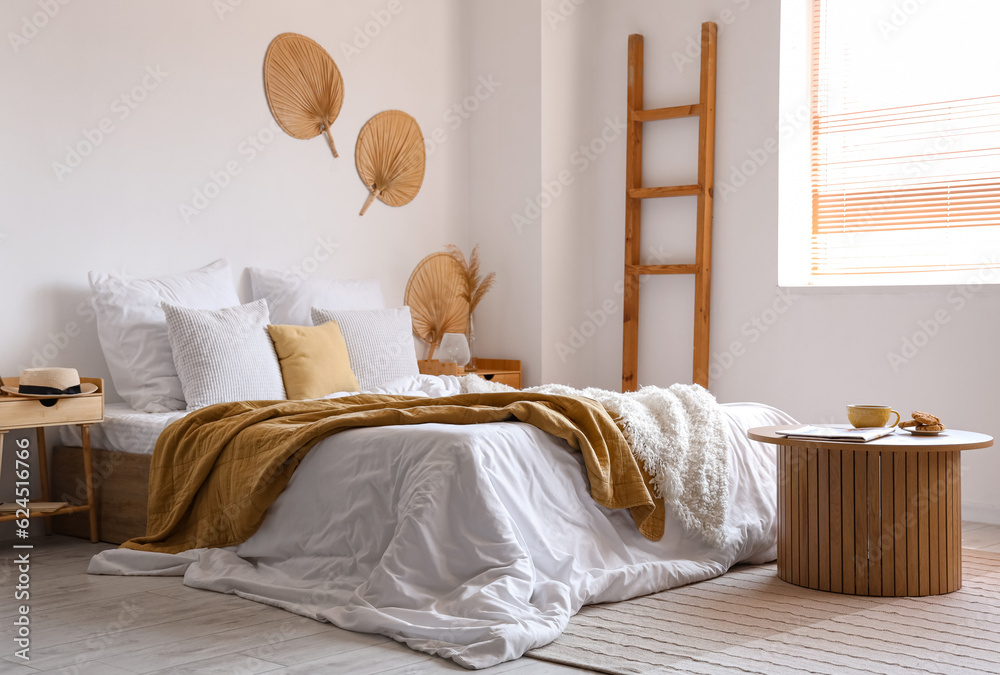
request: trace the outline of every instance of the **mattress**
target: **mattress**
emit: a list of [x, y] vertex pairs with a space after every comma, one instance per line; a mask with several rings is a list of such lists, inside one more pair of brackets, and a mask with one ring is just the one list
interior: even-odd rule
[[[188, 411], [181, 411], [166, 413], [148, 413], [137, 411], [124, 403], [113, 403], [105, 406], [105, 417], [104, 422], [91, 426], [91, 447], [101, 448], [109, 451], [137, 454], [152, 454], [159, 435], [169, 424], [185, 416]], [[82, 444], [80, 427], [67, 425], [50, 429], [58, 445], [78, 447]]]
[[[125, 403], [114, 403], [105, 405], [105, 421], [91, 427], [91, 446], [109, 451], [136, 454], [152, 454], [159, 435], [168, 425], [189, 413], [185, 410], [165, 413], [149, 413], [135, 410]], [[425, 397], [452, 395], [461, 389], [457, 377], [420, 375], [403, 378], [369, 390], [363, 393], [411, 395]], [[58, 445], [78, 448], [82, 445], [81, 432], [79, 426], [61, 426], [50, 429]], [[339, 392], [324, 398], [335, 398], [353, 395], [360, 392]]]

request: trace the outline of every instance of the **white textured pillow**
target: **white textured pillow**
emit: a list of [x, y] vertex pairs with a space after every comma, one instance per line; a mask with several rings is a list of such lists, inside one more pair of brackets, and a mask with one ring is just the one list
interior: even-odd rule
[[379, 280], [338, 280], [312, 277], [306, 278], [290, 273], [250, 267], [249, 272], [254, 300], [266, 298], [273, 323], [283, 325], [300, 325], [311, 326], [310, 311], [313, 306], [333, 310], [361, 310], [382, 309], [386, 307]]
[[217, 309], [240, 304], [228, 261], [221, 259], [200, 269], [187, 273], [147, 279], [134, 279], [121, 274], [89, 273], [99, 338], [117, 392], [133, 409], [146, 412], [163, 412], [185, 409], [185, 403], [181, 385], [173, 361], [161, 302], [200, 309]]
[[351, 368], [358, 380], [362, 390], [367, 390], [401, 377], [419, 375], [412, 331], [412, 323], [409, 306], [395, 309], [339, 311], [317, 308], [312, 309], [312, 321], [317, 326], [332, 320], [337, 322], [346, 342]]
[[260, 300], [247, 304], [213, 311], [184, 308], [162, 303], [169, 338], [177, 371], [189, 409], [194, 409], [217, 403], [247, 400], [285, 400], [286, 396], [278, 358], [267, 328], [270, 321], [266, 301]]

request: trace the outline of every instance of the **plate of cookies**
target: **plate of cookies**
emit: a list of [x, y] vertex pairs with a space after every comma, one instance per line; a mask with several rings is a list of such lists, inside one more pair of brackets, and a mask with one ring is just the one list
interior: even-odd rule
[[916, 411], [912, 413], [912, 420], [900, 423], [899, 428], [914, 435], [921, 436], [933, 436], [938, 435], [946, 430], [940, 419], [936, 416], [925, 412]]

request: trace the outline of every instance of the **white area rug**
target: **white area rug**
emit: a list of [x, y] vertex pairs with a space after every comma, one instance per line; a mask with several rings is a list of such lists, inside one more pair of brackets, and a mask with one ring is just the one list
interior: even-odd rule
[[963, 549], [963, 588], [952, 594], [914, 598], [872, 598], [815, 591], [794, 586], [778, 579], [775, 564], [737, 567], [722, 577], [624, 602], [584, 607], [555, 642], [527, 653], [531, 657], [615, 674], [724, 673], [798, 674], [803, 673], [1000, 673], [1000, 554]]

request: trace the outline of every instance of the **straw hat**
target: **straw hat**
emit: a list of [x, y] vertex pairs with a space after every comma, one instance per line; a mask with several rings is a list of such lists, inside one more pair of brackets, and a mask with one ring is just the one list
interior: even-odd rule
[[41, 399], [44, 405], [54, 405], [57, 399], [94, 393], [98, 390], [96, 385], [92, 383], [81, 383], [77, 370], [72, 368], [49, 367], [43, 368], [24, 369], [19, 378], [19, 386], [14, 387], [6, 386], [0, 387], [2, 391], [12, 395], [32, 398]]

